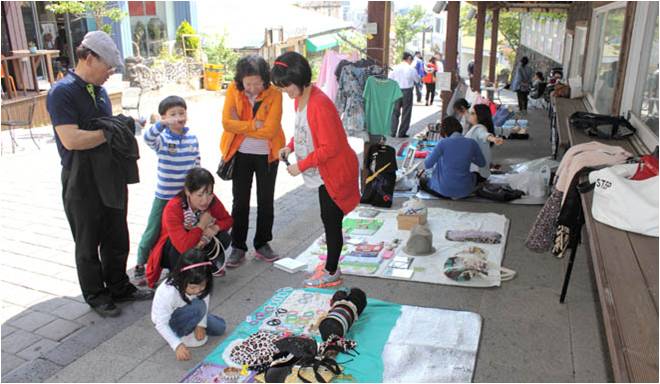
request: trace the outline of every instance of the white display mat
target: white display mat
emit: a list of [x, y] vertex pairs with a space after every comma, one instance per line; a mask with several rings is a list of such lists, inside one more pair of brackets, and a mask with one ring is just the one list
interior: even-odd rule
[[384, 369], [382, 382], [469, 382], [473, 379], [482, 326], [482, 318], [478, 313], [402, 305], [401, 314], [390, 334], [382, 354]]
[[[415, 281], [435, 284], [474, 287], [487, 287], [500, 286], [501, 282], [499, 272], [505, 252], [510, 222], [506, 216], [492, 213], [483, 213], [463, 212], [440, 208], [428, 208], [428, 225], [433, 235], [433, 245], [437, 251], [433, 254], [428, 256], [410, 256], [403, 251], [411, 231], [401, 231], [397, 229], [397, 210], [383, 210], [373, 219], [382, 220], [384, 224], [377, 232], [370, 236], [351, 236], [351, 241], [357, 238], [362, 239], [371, 244], [382, 242], [388, 243], [397, 238], [401, 240], [400, 245], [395, 249], [394, 256], [406, 256], [415, 258], [411, 266], [415, 271], [411, 279], [404, 279], [388, 276], [391, 271], [388, 267], [391, 259], [383, 260], [373, 274], [365, 270], [346, 268], [342, 267], [342, 273], [370, 277]], [[465, 250], [472, 246], [479, 247], [486, 251], [488, 260], [491, 268], [487, 277], [476, 277], [469, 281], [455, 281], [444, 275], [444, 265], [446, 260], [461, 251]], [[501, 244], [482, 244], [471, 242], [454, 242], [445, 239], [446, 230], [468, 230], [495, 231], [502, 235]], [[318, 252], [320, 247], [319, 242], [323, 235], [305, 250], [297, 259], [306, 263], [308, 272], [312, 272], [318, 264], [324, 262], [319, 257]], [[347, 216], [348, 218], [365, 219], [357, 214], [358, 209]], [[349, 251], [355, 248], [345, 240], [345, 244]]]

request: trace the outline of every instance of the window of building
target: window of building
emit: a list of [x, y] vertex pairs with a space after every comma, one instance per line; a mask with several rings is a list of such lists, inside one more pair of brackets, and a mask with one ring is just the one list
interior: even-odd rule
[[646, 35], [646, 40], [644, 45], [643, 43], [642, 54], [647, 57], [641, 57], [638, 74], [638, 80], [633, 101], [633, 107], [632, 112], [638, 116], [657, 136], [659, 127], [658, 112], [659, 61], [658, 56], [658, 3], [653, 3], [655, 7], [655, 15], [651, 20], [652, 33]]
[[615, 3], [615, 4], [596, 10], [592, 20], [594, 33], [590, 42], [590, 60], [588, 66], [590, 70], [585, 83], [585, 89], [590, 95], [590, 102], [598, 113], [607, 114], [612, 113], [614, 94], [618, 78], [618, 73], [626, 10], [625, 3]]
[[168, 3], [161, 1], [128, 1], [128, 8], [132, 34], [133, 50], [133, 55], [149, 56], [158, 56], [165, 45], [169, 36], [168, 29], [167, 11]]
[[650, 151], [658, 144], [658, 131], [659, 125], [658, 114], [658, 78], [659, 74], [658, 51], [658, 2], [641, 2], [636, 4], [635, 17], [630, 44], [628, 64], [626, 70], [621, 108], [621, 114], [629, 115], [631, 123], [637, 128], [637, 135]]
[[584, 26], [576, 26], [573, 41], [573, 48], [571, 54], [569, 78], [582, 77], [583, 75], [583, 69], [585, 50], [586, 46], [587, 28]]

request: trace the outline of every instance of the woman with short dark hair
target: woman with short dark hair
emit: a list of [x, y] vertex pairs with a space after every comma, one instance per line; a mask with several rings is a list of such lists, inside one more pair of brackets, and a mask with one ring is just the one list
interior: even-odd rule
[[421, 176], [419, 182], [420, 189], [435, 196], [442, 198], [460, 199], [469, 196], [474, 190], [476, 183], [476, 177], [470, 171], [471, 164], [485, 165], [485, 160], [478, 145], [474, 140], [463, 137], [461, 133], [463, 129], [459, 121], [455, 118], [450, 116], [442, 120], [441, 133], [442, 138], [424, 162], [425, 169], [432, 170], [430, 177], [425, 175]]
[[344, 215], [352, 211], [359, 204], [358, 172], [359, 168], [357, 156], [350, 146], [343, 126], [333, 102], [316, 86], [311, 85], [312, 71], [307, 60], [300, 53], [288, 52], [276, 58], [271, 74], [273, 83], [295, 101], [296, 115], [294, 136], [288, 145], [280, 149], [280, 157], [285, 160], [294, 151], [298, 163], [289, 165], [287, 170], [293, 177], [302, 174], [305, 186], [318, 190], [322, 221], [324, 225], [327, 248], [326, 265], [320, 264], [314, 274], [304, 282], [304, 286], [321, 288], [342, 284], [342, 278], [338, 264], [343, 242], [342, 223]]
[[227, 267], [236, 268], [242, 264], [248, 249], [246, 242], [249, 223], [250, 199], [253, 178], [256, 174], [257, 188], [257, 210], [256, 231], [253, 243], [255, 257], [268, 262], [275, 262], [279, 257], [268, 243], [272, 240], [272, 229], [274, 218], [274, 190], [279, 161], [278, 151], [286, 143], [281, 124], [282, 110], [282, 95], [278, 90], [270, 86], [270, 69], [268, 64], [262, 57], [251, 55], [242, 58], [237, 62], [234, 81], [228, 87], [225, 98], [222, 123], [224, 130], [221, 141], [220, 147], [224, 162], [234, 159], [232, 183], [233, 198], [232, 213], [234, 224], [232, 231], [232, 252], [227, 261]]

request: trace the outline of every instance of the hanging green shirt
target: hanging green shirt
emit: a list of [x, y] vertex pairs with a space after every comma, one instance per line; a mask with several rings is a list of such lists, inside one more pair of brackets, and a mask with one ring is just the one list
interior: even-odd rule
[[389, 79], [382, 79], [372, 76], [367, 79], [363, 95], [365, 104], [365, 121], [368, 132], [372, 135], [381, 135], [385, 136], [391, 133], [391, 127], [392, 115], [395, 102], [403, 96], [400, 88], [397, 82]]

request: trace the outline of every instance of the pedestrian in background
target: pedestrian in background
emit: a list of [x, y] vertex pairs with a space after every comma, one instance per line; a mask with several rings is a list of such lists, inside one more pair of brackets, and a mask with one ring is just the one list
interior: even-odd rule
[[427, 106], [432, 105], [434, 100], [435, 95], [436, 81], [437, 68], [436, 61], [435, 57], [432, 57], [429, 62], [425, 64], [425, 72], [424, 76], [422, 80], [425, 85], [426, 89], [425, 104]]
[[523, 113], [527, 113], [528, 97], [529, 93], [530, 93], [532, 77], [532, 69], [528, 66], [529, 60], [526, 56], [521, 59], [520, 64], [516, 70], [512, 84], [512, 88], [516, 93], [517, 95], [519, 111]]
[[[422, 55], [418, 50], [414, 53], [413, 65], [418, 74], [421, 79], [425, 74], [425, 64]], [[416, 97], [417, 103], [421, 103], [422, 95], [422, 82], [418, 80], [415, 83], [415, 87]]]
[[395, 102], [392, 119], [392, 123], [391, 136], [404, 138], [409, 136], [407, 135], [410, 125], [413, 101], [413, 88], [416, 82], [420, 82], [420, 77], [416, 69], [413, 65], [413, 55], [408, 52], [404, 52], [402, 58], [402, 62], [394, 67], [390, 73], [389, 78], [397, 82], [404, 96]]

